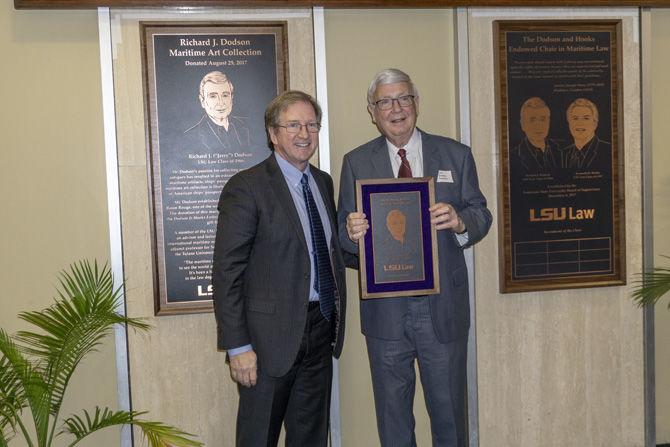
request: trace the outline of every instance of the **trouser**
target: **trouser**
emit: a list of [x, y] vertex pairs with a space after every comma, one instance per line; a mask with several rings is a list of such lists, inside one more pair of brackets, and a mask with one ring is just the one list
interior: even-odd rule
[[236, 443], [237, 447], [273, 447], [277, 445], [282, 423], [286, 426], [286, 447], [326, 447], [328, 443], [328, 430], [332, 375], [332, 348], [333, 330], [331, 322], [324, 319], [317, 303], [310, 303], [305, 329], [298, 354], [289, 372], [281, 377], [273, 377], [266, 374], [259, 367], [256, 385], [250, 388], [238, 386], [240, 397], [238, 412]]
[[403, 337], [397, 340], [387, 340], [371, 337], [366, 338], [371, 369], [378, 429], [382, 447], [415, 447], [416, 443], [414, 431], [415, 423], [413, 412], [413, 405], [415, 390], [415, 361], [417, 361], [427, 409], [430, 418], [433, 447], [463, 447], [467, 445], [465, 405], [467, 348], [467, 337], [446, 343], [439, 343], [434, 331], [427, 297], [409, 297]]

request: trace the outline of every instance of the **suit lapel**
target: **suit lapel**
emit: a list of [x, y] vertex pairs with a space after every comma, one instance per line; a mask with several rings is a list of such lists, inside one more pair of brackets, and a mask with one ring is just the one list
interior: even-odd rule
[[286, 213], [291, 222], [291, 226], [307, 252], [309, 252], [303, 231], [301, 222], [299, 217], [292, 197], [285, 179], [278, 165], [273, 153], [269, 158], [267, 166], [267, 170], [271, 187], [270, 190], [275, 197], [277, 202]]
[[424, 132], [420, 131], [422, 144], [423, 160], [423, 171], [424, 177], [432, 177], [437, 180], [438, 170], [440, 166], [439, 153], [438, 148], [433, 145], [431, 140]]
[[373, 166], [376, 171], [376, 178], [391, 178], [395, 177], [391, 163], [385, 138], [382, 136], [373, 142], [375, 145], [372, 152], [371, 161]]

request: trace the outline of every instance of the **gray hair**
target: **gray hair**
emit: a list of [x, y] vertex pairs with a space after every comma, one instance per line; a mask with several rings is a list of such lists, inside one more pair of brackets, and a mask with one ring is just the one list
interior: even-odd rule
[[520, 115], [523, 120], [523, 115], [525, 110], [529, 108], [538, 109], [542, 109], [546, 108], [549, 109], [546, 103], [541, 98], [537, 97], [531, 97], [525, 101], [522, 105], [520, 109]]
[[204, 99], [204, 87], [207, 82], [211, 82], [217, 84], [229, 83], [231, 94], [234, 92], [234, 88], [232, 84], [225, 74], [219, 71], [213, 71], [206, 74], [202, 79], [200, 83], [199, 90], [199, 95], [201, 99]]
[[380, 85], [383, 85], [406, 82], [409, 86], [411, 95], [413, 95], [418, 100], [419, 94], [418, 90], [412, 81], [409, 75], [402, 71], [394, 68], [389, 68], [382, 70], [376, 74], [371, 82], [367, 92], [367, 101], [370, 105], [374, 104], [374, 96], [377, 89]]
[[568, 107], [566, 111], [566, 117], [569, 121], [570, 117], [570, 112], [576, 107], [585, 107], [590, 109], [593, 115], [595, 121], [599, 121], [599, 116], [597, 106], [591, 101], [585, 98], [578, 98], [571, 103]]
[[269, 129], [278, 127], [279, 123], [279, 115], [291, 105], [295, 103], [302, 102], [309, 104], [313, 107], [318, 123], [321, 124], [322, 115], [322, 111], [316, 99], [304, 92], [296, 90], [289, 90], [279, 95], [272, 100], [266, 109], [264, 117], [266, 132], [268, 146], [271, 150], [275, 150], [271, 139]]

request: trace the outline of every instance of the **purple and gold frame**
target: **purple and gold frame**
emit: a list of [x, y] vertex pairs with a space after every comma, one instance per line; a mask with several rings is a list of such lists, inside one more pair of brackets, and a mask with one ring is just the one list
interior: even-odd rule
[[357, 205], [358, 211], [366, 214], [370, 228], [359, 244], [361, 298], [366, 299], [433, 294], [440, 293], [436, 231], [430, 222], [429, 208], [434, 202], [434, 178], [421, 178], [360, 180], [356, 181]]

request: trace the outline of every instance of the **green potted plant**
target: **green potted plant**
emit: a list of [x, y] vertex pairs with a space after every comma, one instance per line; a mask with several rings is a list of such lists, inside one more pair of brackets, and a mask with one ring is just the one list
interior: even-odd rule
[[129, 411], [114, 411], [97, 407], [92, 411], [60, 419], [61, 405], [74, 371], [84, 357], [95, 351], [105, 337], [110, 334], [115, 324], [124, 324], [138, 330], [148, 330], [150, 326], [140, 319], [125, 317], [116, 311], [121, 300], [120, 289], [114, 289], [111, 271], [107, 266], [99, 269], [97, 263], [82, 261], [71, 266], [69, 271], [62, 271], [55, 303], [44, 310], [20, 313], [19, 318], [35, 327], [38, 331], [21, 331], [12, 336], [0, 328], [0, 447], [8, 446], [11, 439], [22, 436], [29, 447], [51, 447], [57, 439], [67, 441], [67, 446], [74, 446], [90, 434], [106, 427], [131, 424], [139, 427], [152, 447], [178, 447], [203, 446], [193, 436], [169, 425], [140, 418], [145, 412]]
[[[647, 305], [655, 305], [670, 289], [670, 269], [660, 267], [656, 267], [650, 271], [641, 274], [641, 279], [637, 281], [638, 285], [633, 294], [633, 300], [641, 307]], [[661, 256], [667, 259], [670, 259], [668, 256]], [[670, 309], [670, 302], [667, 307]]]

